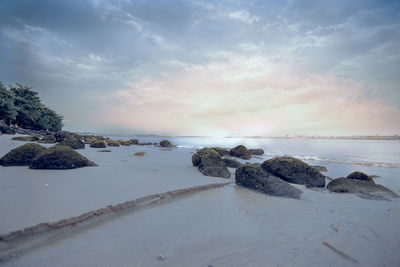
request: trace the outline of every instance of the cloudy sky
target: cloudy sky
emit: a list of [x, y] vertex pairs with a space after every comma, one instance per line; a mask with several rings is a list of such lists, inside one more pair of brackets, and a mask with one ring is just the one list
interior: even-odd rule
[[190, 135], [223, 135], [232, 134], [255, 135], [317, 134], [330, 135], [361, 134], [400, 134], [400, 2], [376, 0], [279, 1], [223, 0], [219, 1], [187, 0], [176, 1], [114, 0], [36, 0], [2, 0], [0, 6], [0, 80], [7, 84], [18, 82], [32, 86], [49, 107], [64, 115], [66, 129], [84, 131], [98, 131], [114, 133], [148, 133]]

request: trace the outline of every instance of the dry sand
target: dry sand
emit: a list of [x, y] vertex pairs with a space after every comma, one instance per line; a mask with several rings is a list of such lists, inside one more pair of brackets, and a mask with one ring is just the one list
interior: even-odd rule
[[[400, 200], [384, 201], [368, 200], [349, 194], [332, 194], [324, 190], [313, 190], [297, 185], [304, 192], [300, 200], [272, 197], [231, 185], [199, 192], [115, 216], [101, 223], [69, 228], [55, 239], [45, 240], [34, 249], [4, 263], [7, 266], [235, 266], [400, 266]], [[190, 165], [191, 151], [180, 149], [162, 151], [154, 147], [131, 147], [111, 148], [112, 153], [101, 153], [89, 148], [79, 151], [100, 166], [66, 171], [46, 171], [30, 170], [25, 167], [0, 167], [0, 210], [2, 214], [0, 233], [4, 233], [45, 221], [53, 221], [66, 217], [75, 216], [84, 212], [148, 195], [197, 185], [226, 182], [231, 180], [205, 177]], [[0, 136], [0, 155], [23, 143], [10, 141], [9, 136]], [[381, 177], [378, 181], [399, 194], [400, 188], [400, 179]], [[134, 152], [145, 151], [145, 157], [130, 157]]]

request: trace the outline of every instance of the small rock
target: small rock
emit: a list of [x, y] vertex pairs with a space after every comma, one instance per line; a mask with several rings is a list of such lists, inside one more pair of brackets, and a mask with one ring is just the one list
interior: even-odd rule
[[39, 140], [40, 139], [36, 136], [19, 136], [11, 138], [11, 140], [20, 141], [34, 142]]
[[120, 145], [121, 144], [117, 141], [112, 140], [108, 140], [107, 142], [107, 146], [114, 147], [119, 147]]
[[170, 141], [166, 140], [162, 140], [161, 142], [160, 140], [160, 146], [163, 147], [173, 147], [173, 146]]
[[230, 155], [236, 157], [241, 158], [247, 160], [251, 159], [251, 156], [249, 152], [245, 146], [241, 145], [240, 145], [236, 147], [231, 149], [230, 151]]
[[102, 140], [97, 140], [95, 141], [90, 144], [90, 147], [95, 148], [106, 148], [106, 143]]
[[251, 155], [264, 155], [264, 150], [262, 149], [250, 149], [248, 150], [250, 154]]
[[366, 174], [362, 172], [357, 171], [355, 172], [354, 172], [350, 174], [346, 177], [348, 179], [352, 179], [365, 181], [374, 183], [373, 179]]

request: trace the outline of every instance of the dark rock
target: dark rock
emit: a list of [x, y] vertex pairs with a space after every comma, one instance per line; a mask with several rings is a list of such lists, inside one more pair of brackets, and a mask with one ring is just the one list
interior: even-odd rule
[[328, 171], [327, 167], [318, 165], [309, 165], [318, 171], [321, 172], [326, 172]]
[[90, 147], [95, 148], [106, 148], [106, 143], [102, 140], [98, 140], [94, 141], [94, 142], [90, 144]]
[[223, 158], [224, 163], [225, 161], [226, 166], [232, 168], [236, 168], [242, 165], [243, 164], [234, 159], [227, 158]]
[[230, 155], [236, 157], [248, 160], [251, 159], [251, 156], [249, 152], [245, 146], [241, 145], [240, 145], [236, 147], [231, 149], [230, 151]]
[[262, 149], [250, 149], [248, 150], [250, 154], [251, 155], [264, 155], [264, 150]]
[[16, 133], [14, 129], [11, 127], [3, 123], [0, 123], [0, 132], [4, 134], [14, 135]]
[[173, 147], [173, 146], [170, 141], [166, 140], [162, 140], [161, 142], [160, 140], [160, 146], [163, 147]]
[[104, 150], [97, 150], [97, 152], [111, 152], [113, 151], [106, 149], [102, 149]]
[[52, 144], [56, 143], [56, 139], [54, 135], [50, 134], [51, 135], [46, 135], [40, 140], [37, 142], [40, 143]]
[[46, 148], [40, 145], [33, 143], [28, 143], [13, 149], [5, 155], [0, 159], [0, 165], [7, 166], [29, 166], [34, 158], [38, 156], [41, 152], [42, 152], [47, 149]]
[[10, 140], [20, 141], [24, 141], [33, 142], [40, 140], [39, 139], [37, 136], [16, 136], [18, 137], [14, 137]]
[[192, 160], [193, 166], [198, 166], [200, 172], [207, 176], [219, 177], [226, 178], [230, 178], [230, 173], [225, 163], [219, 154], [214, 150], [210, 148], [206, 148], [197, 152], [192, 156]]
[[366, 174], [362, 172], [357, 171], [355, 172], [354, 172], [350, 174], [345, 178], [350, 179], [352, 179], [366, 181], [374, 183], [373, 179]]
[[108, 140], [107, 142], [107, 146], [114, 147], [119, 147], [120, 145], [121, 144], [117, 141], [112, 140]]
[[63, 146], [67, 146], [74, 149], [84, 149], [85, 147], [85, 143], [79, 138], [73, 137], [69, 137], [64, 139], [56, 145]]
[[230, 155], [230, 154], [229, 150], [219, 147], [212, 147], [212, 149], [214, 149], [221, 157], [224, 156]]
[[78, 139], [82, 139], [79, 135], [68, 131], [59, 131], [54, 134], [54, 135], [56, 139], [56, 142], [60, 142], [64, 140], [65, 139], [72, 139], [70, 138]]
[[30, 168], [35, 169], [71, 169], [83, 167], [88, 166], [96, 166], [96, 164], [92, 162], [71, 148], [66, 146], [61, 146], [57, 145], [47, 149], [38, 155], [31, 163]]
[[120, 141], [120, 144], [123, 146], [129, 146], [132, 144], [128, 141]]
[[268, 194], [269, 195], [287, 197], [291, 198], [300, 199], [300, 196], [303, 192], [286, 182], [270, 174], [263, 170], [260, 166], [252, 164], [246, 164], [237, 168], [235, 175], [236, 184], [251, 189]]
[[132, 145], [134, 145], [138, 144], [139, 140], [137, 139], [131, 139], [127, 141]]
[[395, 193], [387, 188], [381, 185], [373, 183], [369, 181], [363, 180], [343, 178], [344, 177], [335, 179], [328, 183], [327, 188], [330, 192], [341, 193], [354, 193], [362, 198], [369, 199], [383, 199], [398, 198], [399, 196]]
[[145, 146], [146, 145], [153, 145], [153, 143], [151, 142], [147, 142], [143, 143], [139, 142], [135, 145]]
[[266, 171], [290, 183], [300, 184], [304, 184], [308, 187], [325, 187], [325, 176], [321, 174], [318, 170], [305, 163], [300, 160], [290, 157], [277, 157], [272, 159], [264, 161], [261, 167]]

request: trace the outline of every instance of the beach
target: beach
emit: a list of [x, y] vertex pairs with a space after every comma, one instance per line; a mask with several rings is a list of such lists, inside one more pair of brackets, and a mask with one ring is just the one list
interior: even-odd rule
[[[99, 166], [68, 170], [36, 170], [25, 167], [0, 167], [0, 210], [3, 215], [0, 221], [0, 234], [5, 234], [46, 222], [51, 223], [95, 210], [153, 195], [154, 199], [137, 206], [105, 214], [99, 219], [89, 219], [84, 222], [25, 237], [27, 242], [15, 242], [16, 253], [2, 262], [5, 266], [233, 266], [400, 266], [400, 230], [400, 199], [376, 200], [364, 199], [352, 194], [329, 193], [325, 188], [307, 188], [302, 185], [292, 185], [303, 191], [300, 200], [266, 195], [235, 185], [234, 169], [228, 168], [233, 175], [228, 179], [205, 176], [192, 166], [191, 158], [196, 149], [192, 140], [170, 139], [179, 147], [166, 149], [155, 146], [136, 146], [107, 147], [112, 152], [97, 152], [101, 149], [88, 147], [77, 151]], [[385, 149], [392, 147], [394, 152], [399, 144], [395, 141], [365, 141], [353, 143], [352, 148], [374, 148], [375, 153], [362, 156], [365, 152], [360, 150], [349, 160], [342, 158], [337, 143], [318, 143], [314, 140], [289, 142], [269, 140], [265, 156], [253, 157], [250, 162], [261, 163], [267, 158], [291, 153], [310, 163], [327, 166], [326, 176], [333, 178], [344, 176], [355, 170], [360, 170], [372, 175], [380, 175], [374, 180], [400, 195], [400, 185], [397, 152], [388, 153]], [[25, 142], [12, 141], [10, 135], [1, 135], [0, 140], [0, 156]], [[317, 152], [316, 147], [336, 147], [336, 157]], [[250, 140], [241, 140], [252, 146], [261, 145]], [[0, 252], [5, 252], [6, 246], [0, 243]], [[145, 152], [144, 156], [132, 156], [138, 152]], [[188, 188], [196, 188], [191, 191], [175, 191]], [[197, 140], [198, 148], [206, 145]], [[302, 155], [303, 147], [309, 147]]]

